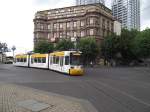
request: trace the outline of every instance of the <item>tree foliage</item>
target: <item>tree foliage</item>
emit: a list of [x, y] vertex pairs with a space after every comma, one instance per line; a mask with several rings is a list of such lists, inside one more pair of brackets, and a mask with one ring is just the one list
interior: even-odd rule
[[113, 60], [118, 61], [118, 58], [121, 63], [126, 65], [133, 61], [137, 59], [137, 57], [133, 51], [132, 48], [133, 50], [133, 42], [136, 37], [140, 32], [136, 30], [132, 30], [130, 31], [126, 29], [123, 29], [121, 34], [122, 35], [118, 36], [114, 34], [110, 35], [111, 36], [106, 37], [102, 43], [101, 48], [102, 56], [108, 61], [109, 61]]
[[53, 52], [54, 48], [53, 44], [49, 42], [42, 40], [44, 41], [39, 41], [35, 47], [34, 50], [35, 53], [48, 53]]
[[143, 31], [137, 35], [133, 42], [133, 49], [132, 49], [135, 55], [139, 57], [137, 58], [149, 58], [150, 56], [150, 29], [147, 29]]
[[119, 38], [118, 40], [119, 37], [118, 37], [114, 34], [107, 36], [101, 44], [101, 53], [104, 58], [109, 61], [109, 60], [117, 58], [116, 57], [116, 55], [118, 51], [118, 45], [119, 47], [118, 42]]
[[131, 62], [132, 60], [136, 59], [136, 57], [133, 52], [132, 49], [133, 45], [132, 45], [134, 40], [136, 37], [136, 36], [139, 32], [136, 30], [132, 30], [130, 31], [126, 29], [123, 29], [120, 37], [118, 43], [119, 44], [118, 47], [118, 52], [121, 54], [122, 58], [121, 59], [122, 63], [127, 64]]
[[88, 37], [80, 39], [78, 45], [77, 43], [77, 47], [82, 53], [84, 64], [87, 64], [92, 61], [93, 63], [98, 55], [99, 51], [99, 50], [98, 46], [94, 38], [90, 37]]
[[74, 43], [70, 41], [72, 40], [70, 40], [63, 39], [59, 41], [56, 45], [55, 50], [66, 51], [67, 50], [74, 49]]
[[8, 48], [6, 43], [4, 43], [0, 42], [0, 53], [3, 53], [8, 51]]

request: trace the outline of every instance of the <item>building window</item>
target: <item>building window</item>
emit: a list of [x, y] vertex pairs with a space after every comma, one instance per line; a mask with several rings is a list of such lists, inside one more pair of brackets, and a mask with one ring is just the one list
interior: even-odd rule
[[48, 33], [48, 39], [50, 39], [50, 33]]
[[90, 35], [94, 35], [94, 29], [90, 29]]
[[73, 25], [75, 27], [77, 27], [77, 22], [74, 22]]
[[41, 24], [40, 29], [43, 30], [44, 29], [44, 25]]
[[104, 21], [102, 23], [102, 27], [105, 28], [105, 19], [101, 20]]
[[63, 23], [63, 29], [66, 29], [66, 23]]
[[61, 23], [59, 25], [61, 30], [63, 28], [63, 24]]
[[84, 37], [85, 36], [85, 32], [83, 31], [81, 31], [81, 37]]
[[40, 29], [40, 23], [37, 23], [37, 29]]
[[59, 37], [62, 38], [63, 37], [63, 33], [61, 32], [60, 31]]
[[70, 32], [67, 32], [67, 37], [70, 37]]
[[108, 20], [107, 23], [107, 27], [109, 31], [109, 26], [110, 24]]
[[77, 32], [74, 32], [73, 36], [76, 37], [77, 37]]
[[35, 35], [36, 38], [39, 38], [39, 34], [37, 32]]
[[71, 27], [70, 26], [70, 22], [67, 22], [67, 28]]
[[90, 24], [94, 24], [94, 18], [90, 18]]
[[113, 23], [111, 23], [111, 30], [113, 33]]
[[55, 22], [54, 24], [54, 29], [58, 28], [57, 27], [57, 24]]
[[59, 24], [56, 24], [57, 29], [59, 29]]
[[48, 24], [48, 30], [52, 29], [51, 28], [51, 24]]
[[57, 33], [54, 33], [54, 38], [56, 38], [57, 37]]
[[83, 22], [82, 20], [80, 24], [81, 26], [82, 28], [85, 24], [84, 20]]

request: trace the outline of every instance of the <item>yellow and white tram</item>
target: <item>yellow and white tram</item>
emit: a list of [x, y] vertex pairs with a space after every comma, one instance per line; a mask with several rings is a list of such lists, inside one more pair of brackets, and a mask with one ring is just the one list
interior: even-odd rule
[[23, 55], [16, 55], [14, 65], [18, 66], [22, 66], [38, 68], [44, 68], [56, 71], [63, 73], [65, 73], [71, 75], [83, 75], [84, 73], [83, 68], [81, 62], [81, 52], [77, 51], [62, 51], [60, 52], [55, 52], [48, 54], [39, 54]]
[[48, 68], [48, 54], [33, 54], [31, 55], [30, 56], [29, 63], [29, 67], [40, 68]]
[[72, 75], [82, 75], [83, 73], [83, 71], [81, 63], [81, 52], [71, 51], [63, 51], [61, 52], [55, 52], [50, 54], [49, 59], [50, 60], [49, 63], [49, 69], [57, 71], [64, 73], [66, 73]]
[[15, 58], [14, 65], [19, 66], [24, 66], [24, 67], [28, 66], [29, 59], [29, 55], [25, 54], [19, 54], [15, 56]]

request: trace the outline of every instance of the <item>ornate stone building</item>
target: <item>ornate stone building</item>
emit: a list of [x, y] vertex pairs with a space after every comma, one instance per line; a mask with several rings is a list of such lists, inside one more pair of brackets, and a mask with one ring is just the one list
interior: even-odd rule
[[59, 39], [66, 38], [78, 37], [81, 38], [85, 37], [90, 36], [100, 41], [106, 36], [113, 32], [114, 25], [114, 21], [111, 10], [101, 4], [91, 4], [87, 5], [73, 6], [69, 7], [53, 9], [49, 10], [39, 11], [35, 14], [34, 23], [34, 44], [35, 46], [37, 42], [44, 39], [54, 43], [56, 43]]

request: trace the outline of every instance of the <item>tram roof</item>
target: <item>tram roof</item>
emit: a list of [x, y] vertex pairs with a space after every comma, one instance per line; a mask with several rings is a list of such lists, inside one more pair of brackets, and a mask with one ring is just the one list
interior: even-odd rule
[[82, 53], [79, 51], [57, 51], [49, 54], [52, 56], [63, 56], [67, 54], [74, 53], [74, 55], [80, 55]]
[[27, 54], [19, 54], [14, 57], [18, 58], [26, 58], [27, 56]]
[[36, 58], [43, 58], [47, 56], [47, 54], [32, 54], [31, 57]]

